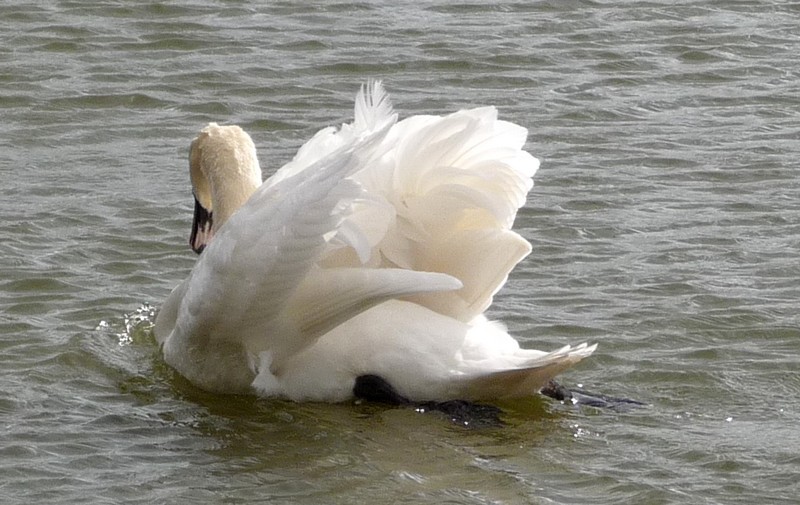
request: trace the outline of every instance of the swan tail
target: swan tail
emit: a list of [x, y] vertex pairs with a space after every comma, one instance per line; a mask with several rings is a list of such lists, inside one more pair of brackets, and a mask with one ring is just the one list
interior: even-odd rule
[[463, 379], [463, 394], [468, 398], [474, 400], [487, 400], [508, 399], [529, 397], [538, 392], [546, 384], [556, 376], [579, 362], [593, 353], [596, 348], [596, 344], [589, 346], [585, 343], [574, 347], [566, 346], [558, 350], [533, 359], [528, 363], [518, 368], [499, 371], [479, 375]]

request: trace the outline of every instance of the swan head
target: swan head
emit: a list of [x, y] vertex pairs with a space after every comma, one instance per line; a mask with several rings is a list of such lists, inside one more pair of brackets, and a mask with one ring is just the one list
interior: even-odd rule
[[236, 125], [225, 126], [210, 122], [191, 143], [189, 156], [190, 174], [195, 202], [195, 208], [190, 243], [193, 250], [199, 254], [211, 240], [214, 234], [248, 199], [261, 184], [261, 171], [256, 154], [255, 146], [250, 136]]

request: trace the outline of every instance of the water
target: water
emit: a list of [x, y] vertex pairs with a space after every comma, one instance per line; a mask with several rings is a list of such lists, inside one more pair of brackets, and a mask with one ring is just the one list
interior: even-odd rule
[[[797, 503], [800, 462], [800, 323], [798, 319], [800, 218], [797, 160], [800, 149], [799, 7], [794, 3], [692, 1], [674, 2], [471, 2], [251, 3], [198, 0], [191, 3], [77, 2], [14, 1], [0, 7], [0, 420], [0, 501], [5, 504], [84, 503]], [[189, 140], [209, 120], [238, 123], [253, 135], [267, 171], [277, 169], [317, 128], [349, 120], [353, 93], [367, 77], [383, 77], [402, 115], [445, 112], [480, 104], [496, 104], [504, 117], [531, 129], [530, 150], [544, 162], [517, 226], [534, 245], [534, 254], [520, 266], [492, 309], [526, 345], [544, 349], [588, 340], [601, 343], [596, 355], [562, 377], [564, 382], [649, 403], [646, 409], [603, 411], [536, 400], [505, 405], [506, 428], [468, 431], [436, 416], [366, 405], [312, 405], [208, 395], [192, 388], [160, 361], [149, 329], [154, 309], [193, 264], [186, 242], [191, 215], [186, 156]]]

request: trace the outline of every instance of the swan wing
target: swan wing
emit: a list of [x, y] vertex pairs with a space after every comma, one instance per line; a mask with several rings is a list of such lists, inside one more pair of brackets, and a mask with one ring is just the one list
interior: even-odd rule
[[511, 228], [519, 208], [524, 204], [540, 162], [523, 149], [528, 135], [525, 128], [500, 119], [494, 106], [459, 111], [446, 116], [414, 116], [397, 123], [387, 95], [378, 80], [363, 86], [356, 99], [354, 123], [323, 129], [301, 148], [295, 158], [264, 184], [274, 184], [303, 170], [311, 162], [367, 132], [394, 123], [384, 137], [364, 153], [363, 164], [353, 177], [364, 188], [362, 194], [354, 199], [350, 211], [327, 246], [319, 263], [329, 267], [398, 268], [417, 271], [446, 273], [459, 279], [463, 286], [460, 290], [414, 297], [413, 301], [466, 323], [484, 312], [517, 263], [530, 253], [531, 245]]
[[361, 87], [356, 97], [354, 109], [354, 122], [347, 124], [343, 124], [338, 128], [331, 126], [321, 129], [309, 140], [300, 147], [292, 160], [280, 168], [268, 179], [263, 184], [268, 187], [276, 184], [285, 179], [305, 170], [320, 160], [365, 135], [382, 130], [395, 123], [397, 119], [397, 115], [393, 110], [390, 99], [380, 80], [371, 80]]
[[220, 228], [211, 244], [202, 253], [187, 279], [170, 294], [157, 318], [155, 332], [166, 361], [194, 383], [208, 390], [234, 392], [245, 390], [254, 375], [251, 346], [266, 339], [274, 340], [278, 347], [300, 337], [291, 332], [283, 314], [286, 303], [346, 214], [348, 201], [361, 193], [359, 185], [345, 177], [359, 166], [358, 151], [362, 144], [375, 140], [368, 135], [362, 142], [352, 142], [304, 170], [272, 186], [259, 188], [241, 208]]
[[243, 331], [257, 321], [275, 321], [294, 289], [312, 267], [327, 240], [326, 235], [335, 232], [345, 213], [348, 199], [356, 198], [360, 192], [358, 185], [344, 178], [357, 162], [354, 147], [349, 146], [318, 162], [307, 170], [268, 188], [260, 188], [219, 230], [214, 240], [199, 258], [187, 281], [178, 318], [191, 323], [190, 334], [209, 333], [209, 338], [226, 339], [240, 339]]
[[287, 310], [295, 322], [296, 328], [308, 339], [315, 339], [358, 314], [378, 304], [390, 299], [419, 294], [455, 290], [462, 287], [461, 282], [452, 276], [439, 273], [421, 272], [399, 269], [334, 268], [336, 269], [317, 269], [303, 281], [290, 300]]
[[[360, 252], [357, 257], [363, 264], [365, 256], [371, 258], [371, 265], [397, 267], [415, 270], [443, 272], [459, 278], [465, 287], [443, 296], [417, 298], [416, 302], [462, 321], [468, 321], [480, 314], [490, 305], [494, 294], [502, 287], [514, 266], [531, 251], [530, 244], [511, 229], [518, 209], [524, 204], [540, 162], [523, 150], [528, 130], [515, 124], [499, 120], [495, 107], [483, 107], [454, 113], [447, 116], [413, 116], [393, 126], [367, 166], [355, 175], [373, 201], [359, 200], [359, 206], [369, 210], [353, 213], [346, 218], [347, 227], [364, 229], [365, 243], [371, 248], [368, 253]], [[380, 200], [392, 210], [376, 220]], [[342, 252], [335, 251], [341, 264]]]

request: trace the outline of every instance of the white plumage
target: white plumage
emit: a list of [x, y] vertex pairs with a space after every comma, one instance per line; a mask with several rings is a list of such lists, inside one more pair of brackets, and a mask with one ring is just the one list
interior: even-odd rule
[[[261, 174], [252, 140], [239, 127], [209, 124], [191, 145], [190, 168], [198, 210], [191, 245], [203, 251], [189, 277], [171, 293], [157, 316], [155, 333], [167, 362], [200, 388], [223, 393], [248, 392], [296, 400], [342, 401], [352, 397], [356, 377], [368, 374], [380, 376], [405, 397], [416, 400], [486, 400], [534, 395], [548, 379], [592, 353], [596, 346], [565, 347], [551, 353], [521, 349], [501, 324], [488, 321], [483, 314], [515, 265], [530, 252], [530, 244], [511, 229], [518, 208], [523, 206], [539, 161], [522, 150], [527, 134], [525, 128], [499, 120], [493, 106], [462, 111], [446, 116], [415, 116], [399, 122], [379, 81], [364, 86], [356, 98], [354, 123], [321, 130], [299, 150], [294, 159], [261, 184]], [[213, 225], [202, 224], [205, 211], [213, 215]]]

